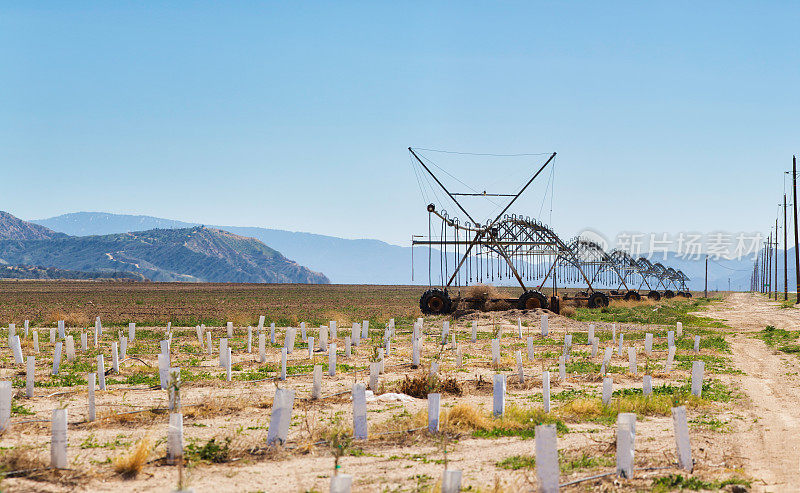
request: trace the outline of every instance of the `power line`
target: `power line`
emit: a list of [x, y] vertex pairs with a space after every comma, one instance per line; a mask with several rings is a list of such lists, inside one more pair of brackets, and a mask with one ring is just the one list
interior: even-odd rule
[[420, 148], [413, 148], [414, 150], [418, 150], [451, 154], [481, 156], [504, 157], [538, 156], [547, 155], [552, 154], [547, 152], [543, 153], [530, 153], [508, 154], [480, 153], [461, 152], [455, 151], [440, 150], [436, 149]]
[[709, 258], [709, 261], [723, 268], [731, 271], [740, 272], [749, 272], [752, 270], [750, 269], [734, 269], [723, 265]]

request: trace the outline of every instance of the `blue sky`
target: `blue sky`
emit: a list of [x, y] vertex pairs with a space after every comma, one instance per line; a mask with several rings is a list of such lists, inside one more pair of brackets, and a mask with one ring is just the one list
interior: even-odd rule
[[[799, 152], [800, 6], [792, 2], [297, 2], [175, 2], [159, 6], [138, 2], [4, 2], [0, 7], [0, 156], [5, 184], [0, 207], [28, 220], [84, 210], [145, 214], [211, 224], [262, 226], [356, 238], [377, 238], [401, 245], [427, 228], [427, 217], [406, 150], [407, 146], [489, 153], [558, 152], [551, 225], [565, 238], [586, 227], [614, 236], [619, 231], [765, 231], [775, 216], [792, 154]], [[522, 160], [505, 170], [489, 158], [487, 175], [498, 173], [516, 187]], [[546, 179], [520, 205], [518, 212], [536, 215]], [[484, 176], [454, 159], [443, 163], [481, 186]]]

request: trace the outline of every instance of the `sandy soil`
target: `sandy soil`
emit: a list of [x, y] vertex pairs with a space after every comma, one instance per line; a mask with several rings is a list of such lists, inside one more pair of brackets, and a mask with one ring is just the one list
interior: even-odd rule
[[[83, 422], [86, 415], [86, 387], [69, 388], [37, 389], [34, 400], [18, 399], [36, 415], [12, 418], [12, 428], [0, 437], [0, 448], [30, 445], [44, 457], [49, 455], [49, 423], [22, 423], [32, 419], [48, 419], [55, 406], [67, 406], [70, 414], [69, 449], [70, 465], [82, 476], [73, 484], [14, 478], [3, 480], [3, 491], [165, 491], [175, 486], [177, 468], [164, 465], [166, 414], [147, 415], [146, 420]], [[186, 471], [194, 491], [327, 491], [334, 462], [328, 449], [321, 445], [302, 452], [297, 449], [316, 427], [323, 427], [338, 415], [346, 425], [352, 422], [352, 407], [348, 396], [309, 402], [299, 400], [310, 396], [311, 376], [301, 375], [280, 384], [298, 391], [287, 450], [237, 456], [233, 462], [219, 464], [195, 463]], [[794, 441], [767, 439], [794, 431], [797, 413], [780, 407], [793, 398], [779, 362], [790, 359], [773, 354], [759, 341], [734, 334], [736, 360], [752, 356], [752, 365], [771, 358], [777, 362], [768, 366], [776, 386], [770, 401], [755, 395], [752, 400], [784, 417], [780, 429], [751, 404], [742, 411], [749, 417], [762, 416], [758, 422], [731, 420], [738, 433], [723, 434], [693, 423], [691, 434], [696, 476], [713, 479], [745, 466], [748, 472], [772, 485], [788, 485], [798, 464], [796, 447], [792, 449], [793, 468], [774, 462]], [[184, 418], [186, 443], [204, 444], [210, 439], [231, 437], [240, 450], [263, 446], [276, 382], [220, 381], [217, 354], [201, 356], [195, 371], [207, 371], [211, 377], [187, 384], [181, 392], [184, 405], [202, 403], [223, 406], [220, 412]], [[358, 446], [362, 452], [342, 459], [342, 471], [355, 475], [354, 491], [428, 491], [441, 476], [443, 455], [438, 442], [424, 431], [390, 438], [373, 437]], [[539, 334], [539, 313], [510, 311], [499, 315], [479, 315], [479, 340], [469, 343], [470, 318], [451, 323], [465, 355], [465, 368], [455, 368], [453, 348], [445, 349], [441, 371], [456, 377], [465, 389], [464, 396], [443, 395], [444, 409], [463, 402], [488, 411], [492, 404], [491, 386], [477, 382], [490, 382], [495, 371], [490, 364], [491, 333], [498, 325], [504, 328], [501, 371], [513, 375], [513, 352], [526, 344], [514, 336], [517, 316], [527, 323], [523, 336]], [[448, 447], [449, 466], [464, 471], [463, 486], [485, 491], [500, 483], [506, 492], [535, 488], [535, 471], [500, 469], [496, 463], [513, 455], [533, 455], [534, 441], [517, 438], [478, 439], [465, 434]], [[653, 477], [681, 472], [674, 467], [675, 449], [671, 417], [649, 417], [637, 422], [636, 478], [631, 481], [605, 477], [565, 489], [583, 491], [638, 491], [649, 488]], [[541, 407], [541, 369], [557, 370], [555, 358], [541, 355], [561, 351], [564, 333], [585, 334], [589, 324], [552, 315], [548, 340], [536, 335], [536, 359], [523, 365], [532, 382], [521, 386], [510, 376], [507, 402], [526, 407]], [[663, 372], [665, 351], [657, 351], [647, 364], [642, 351], [644, 331], [664, 331], [666, 327], [619, 324], [619, 330], [639, 351], [639, 374], [612, 373], [615, 388], [640, 386], [646, 363], [653, 374], [653, 385], [684, 383], [689, 373], [682, 370]], [[566, 422], [571, 432], [559, 437], [559, 449], [570, 455], [584, 453], [613, 461], [615, 437], [611, 424]], [[114, 385], [97, 394], [98, 414], [166, 406], [166, 392], [140, 386]], [[156, 447], [142, 473], [132, 480], [122, 480], [109, 465], [109, 459], [125, 453], [134, 442], [147, 434], [156, 439]], [[390, 429], [393, 421], [426, 410], [426, 399], [405, 403], [368, 403], [369, 430]], [[400, 328], [381, 380], [389, 391], [405, 376], [416, 372], [403, 365], [411, 360], [408, 327]], [[552, 395], [572, 389], [599, 396], [602, 378], [596, 374], [575, 374], [565, 382], [553, 381]], [[364, 372], [323, 378], [323, 396], [348, 391], [354, 381], [368, 380]], [[178, 366], [189, 366], [182, 347], [198, 345], [193, 328], [174, 328], [173, 349]], [[237, 328], [233, 361], [245, 371], [259, 368], [254, 355], [245, 353], [243, 329]], [[690, 421], [696, 423], [709, 416], [731, 418], [731, 408], [716, 403], [701, 411], [690, 411]], [[746, 300], [734, 296], [734, 304], [716, 307], [715, 315], [732, 321], [738, 312], [746, 320]], [[423, 361], [435, 355], [440, 320], [426, 321], [426, 340]], [[3, 348], [2, 379], [20, 378], [24, 370], [9, 363], [8, 348]], [[564, 482], [613, 470], [613, 465], [588, 469], [561, 476]], [[48, 371], [51, 343], [43, 342], [43, 357], [37, 359], [37, 379]], [[754, 382], [742, 385], [744, 392], [759, 392], [758, 367], [741, 367]], [[362, 349], [349, 360], [340, 356], [339, 362], [362, 367], [368, 363], [368, 351]], [[295, 349], [289, 364], [311, 364], [304, 350]], [[153, 350], [142, 358], [154, 366], [158, 340], [140, 342]], [[595, 323], [598, 336], [610, 338], [610, 323]], [[575, 345], [574, 358], [590, 360], [587, 346]], [[279, 348], [268, 347], [268, 362], [280, 361]], [[612, 366], [627, 367], [627, 358], [614, 354]], [[225, 328], [212, 328], [215, 346]], [[104, 341], [107, 366], [111, 357], [108, 348], [111, 336]], [[784, 312], [767, 307], [763, 311], [779, 316]], [[325, 365], [326, 358], [317, 354], [314, 362]], [[122, 365], [122, 377], [134, 368]], [[754, 323], [744, 328], [755, 330], [763, 325]], [[749, 348], [760, 345], [763, 355]]]
[[736, 383], [746, 395], [749, 401], [744, 409], [745, 420], [737, 420], [736, 439], [733, 444], [744, 461], [745, 471], [757, 480], [754, 485], [756, 491], [800, 491], [800, 389], [800, 360], [796, 356], [783, 354], [766, 345], [762, 340], [753, 338], [752, 332], [763, 330], [767, 324], [781, 329], [792, 330], [800, 329], [800, 310], [793, 308], [782, 308], [779, 303], [766, 301], [763, 296], [745, 293], [733, 293], [726, 299], [726, 303], [713, 305], [704, 315], [722, 319], [728, 325], [736, 329], [729, 338], [734, 356], [733, 363], [745, 374], [736, 378]]

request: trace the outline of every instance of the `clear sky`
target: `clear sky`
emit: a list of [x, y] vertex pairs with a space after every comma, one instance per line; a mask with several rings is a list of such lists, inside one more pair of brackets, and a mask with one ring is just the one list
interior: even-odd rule
[[[0, 149], [3, 183], [0, 207], [28, 220], [84, 210], [142, 214], [212, 224], [261, 226], [407, 244], [411, 234], [426, 231], [427, 217], [406, 148], [410, 146], [473, 152], [508, 153], [558, 151], [551, 224], [566, 237], [588, 226], [611, 236], [620, 231], [765, 231], [775, 215], [792, 154], [800, 152], [800, 5], [796, 2], [215, 2], [175, 2], [155, 7], [148, 2], [3, 2], [0, 6]], [[542, 197], [538, 188], [529, 199], [537, 207], [518, 211], [535, 216]], [[481, 174], [469, 177], [480, 186]]]

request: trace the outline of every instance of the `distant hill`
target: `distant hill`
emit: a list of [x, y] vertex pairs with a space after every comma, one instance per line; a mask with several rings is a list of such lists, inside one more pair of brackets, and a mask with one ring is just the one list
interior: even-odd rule
[[[0, 264], [54, 267], [58, 269], [87, 272], [91, 271], [134, 272], [154, 281], [286, 283], [329, 283], [328, 278], [293, 261], [255, 239], [212, 228], [199, 227], [176, 229], [161, 229], [96, 236], [72, 236], [56, 233], [37, 225], [26, 226], [26, 222], [9, 215], [6, 228], [0, 228]], [[25, 235], [32, 235], [35, 230], [39, 238], [25, 239]]]
[[0, 211], [0, 240], [6, 239], [9, 240], [36, 240], [49, 239], [66, 236], [65, 234], [56, 232], [46, 227], [33, 223], [22, 220], [4, 211]]
[[[353, 240], [316, 234], [254, 227], [222, 226], [213, 226], [233, 233], [255, 238], [315, 271], [324, 272], [334, 283], [355, 284], [427, 284], [428, 279], [427, 248], [417, 248], [414, 253], [414, 280], [411, 276], [412, 260], [411, 248], [392, 245], [378, 240], [366, 239]], [[198, 226], [195, 224], [148, 216], [125, 215], [96, 212], [79, 212], [33, 221], [53, 230], [69, 234], [106, 234], [133, 231], [141, 227], [180, 228]], [[753, 260], [748, 258], [736, 261], [709, 262], [709, 289], [727, 289], [730, 276], [732, 289], [748, 289]], [[681, 258], [670, 252], [666, 261], [659, 253], [652, 260], [684, 271], [691, 279], [689, 287], [695, 290], [703, 290], [705, 267], [704, 258], [694, 259]], [[438, 264], [439, 252], [433, 249], [434, 284], [438, 281]], [[505, 279], [497, 284], [510, 285], [509, 281]]]
[[0, 265], [0, 279], [31, 279], [52, 280], [59, 279], [82, 280], [120, 280], [143, 281], [147, 279], [142, 275], [130, 272], [114, 271], [76, 271], [60, 269], [50, 267], [28, 266], [16, 266]]
[[136, 231], [145, 231], [155, 229], [177, 229], [190, 228], [201, 225], [197, 223], [191, 223], [140, 215], [127, 215], [98, 212], [78, 212], [66, 214], [51, 218], [31, 221], [31, 223], [43, 226], [52, 230], [74, 236], [107, 235], [117, 233], [122, 233]]
[[[331, 282], [345, 284], [400, 284], [427, 283], [427, 276], [422, 276], [423, 271], [427, 273], [427, 256], [423, 257], [421, 248], [416, 252], [415, 281], [411, 279], [411, 248], [393, 245], [375, 239], [361, 239], [353, 240], [317, 234], [253, 227], [209, 225], [211, 227], [254, 238], [279, 251], [284, 255], [317, 272], [324, 272]], [[98, 212], [78, 212], [32, 221], [57, 231], [72, 235], [103, 234], [120, 233], [155, 228], [177, 228], [196, 227], [199, 223], [190, 223], [148, 216], [113, 214]]]

